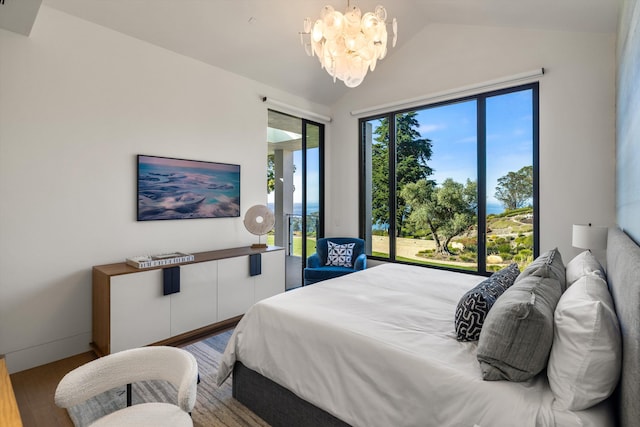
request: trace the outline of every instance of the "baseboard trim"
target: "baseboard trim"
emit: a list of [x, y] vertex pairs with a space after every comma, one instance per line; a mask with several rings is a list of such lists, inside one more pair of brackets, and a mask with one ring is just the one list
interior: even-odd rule
[[[16, 351], [5, 354], [5, 360], [9, 374], [23, 371], [87, 352], [92, 352], [99, 356], [103, 356], [91, 342], [91, 331], [82, 334]], [[235, 317], [157, 342], [150, 345], [168, 345], [181, 347], [201, 340], [209, 336], [234, 328], [243, 316], [241, 315]]]
[[91, 331], [81, 334], [24, 349], [6, 353], [7, 370], [11, 374], [53, 362], [86, 352], [91, 350], [88, 343], [91, 341]]

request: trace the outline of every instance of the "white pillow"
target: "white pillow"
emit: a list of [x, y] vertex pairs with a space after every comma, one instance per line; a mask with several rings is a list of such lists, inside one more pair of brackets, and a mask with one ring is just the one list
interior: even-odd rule
[[603, 278], [606, 277], [603, 269], [600, 263], [590, 251], [586, 250], [574, 257], [566, 266], [566, 286], [568, 287], [583, 276], [597, 271], [601, 274]]
[[610, 396], [618, 382], [621, 366], [621, 339], [619, 326], [612, 299], [605, 280], [597, 273], [591, 273], [579, 279], [564, 292], [556, 308], [554, 316], [555, 329], [554, 338], [547, 369], [549, 383], [555, 398], [554, 407], [561, 410], [581, 410], [589, 408]]

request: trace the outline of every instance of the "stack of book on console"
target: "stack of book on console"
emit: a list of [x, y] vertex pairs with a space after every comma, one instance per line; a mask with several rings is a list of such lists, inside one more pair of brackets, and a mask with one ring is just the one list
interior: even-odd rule
[[153, 255], [138, 256], [130, 258], [127, 258], [126, 263], [136, 268], [148, 268], [189, 262], [194, 260], [194, 256], [190, 254], [178, 252], [173, 253]]

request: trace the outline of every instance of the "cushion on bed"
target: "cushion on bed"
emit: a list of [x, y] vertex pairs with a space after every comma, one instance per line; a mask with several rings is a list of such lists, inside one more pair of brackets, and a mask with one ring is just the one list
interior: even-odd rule
[[621, 365], [621, 339], [619, 326], [612, 299], [605, 280], [595, 271], [577, 280], [562, 296], [555, 311], [555, 328], [553, 345], [551, 351], [547, 371], [550, 386], [555, 398], [554, 407], [563, 410], [584, 410], [606, 399], [614, 390], [618, 381]]
[[480, 334], [477, 351], [477, 358], [480, 363], [483, 380], [494, 380], [525, 381], [540, 373], [546, 365], [553, 340], [554, 322], [554, 311], [562, 293], [561, 283], [554, 277], [544, 277], [530, 275], [516, 281], [496, 302], [487, 316]]
[[577, 280], [584, 276], [594, 272], [599, 272], [604, 279], [606, 276], [600, 263], [590, 251], [586, 250], [574, 257], [566, 266], [566, 278], [567, 286], [571, 286]]
[[470, 290], [460, 299], [455, 312], [455, 326], [457, 339], [460, 341], [475, 341], [479, 338], [481, 329], [487, 314], [494, 304], [498, 297], [504, 293], [514, 282], [520, 272], [517, 264], [513, 263], [499, 271], [494, 273], [488, 278]]
[[326, 265], [331, 266], [336, 266], [347, 267], [351, 268], [353, 265], [352, 260], [355, 243], [337, 244], [327, 240], [328, 249], [328, 253], [327, 258]]
[[559, 249], [555, 248], [542, 254], [538, 257], [530, 264], [525, 268], [516, 280], [516, 283], [521, 280], [531, 275], [542, 277], [549, 277], [554, 278], [559, 281], [563, 293], [566, 288], [566, 271]]

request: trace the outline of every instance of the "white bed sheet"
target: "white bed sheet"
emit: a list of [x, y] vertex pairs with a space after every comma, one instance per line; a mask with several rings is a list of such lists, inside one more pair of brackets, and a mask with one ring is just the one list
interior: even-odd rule
[[238, 324], [224, 353], [217, 379], [219, 385], [229, 376], [236, 361], [282, 385], [304, 399], [353, 426], [373, 427], [404, 426], [498, 427], [505, 426], [586, 426], [603, 420], [590, 412], [554, 414], [551, 405], [553, 398], [544, 374], [524, 383], [483, 381], [476, 357], [476, 343], [460, 343], [454, 337], [454, 311], [460, 297], [484, 278], [477, 276], [396, 264], [385, 264], [362, 271], [281, 294], [255, 304]]

